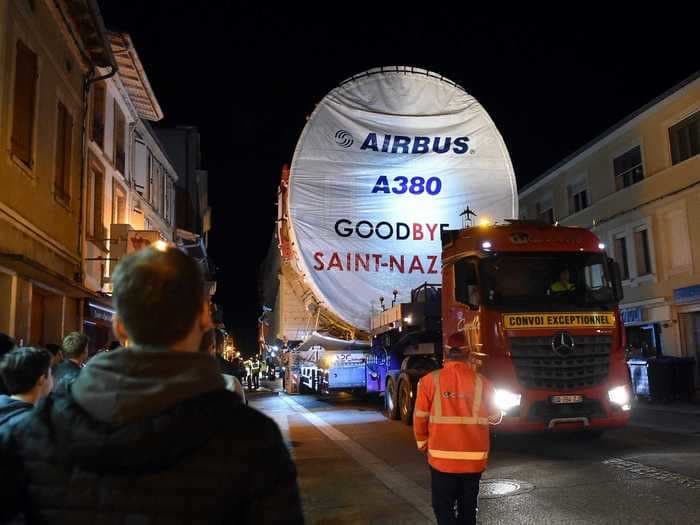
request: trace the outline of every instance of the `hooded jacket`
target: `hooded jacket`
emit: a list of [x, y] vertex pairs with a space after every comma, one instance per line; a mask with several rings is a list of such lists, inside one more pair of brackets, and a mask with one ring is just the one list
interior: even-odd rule
[[206, 354], [174, 352], [144, 347], [114, 350], [94, 357], [67, 391], [42, 400], [30, 417], [13, 427], [0, 444], [0, 485], [0, 494], [9, 495], [9, 505], [0, 506], [0, 520], [23, 511], [28, 523], [84, 524], [303, 523], [294, 467], [275, 422], [242, 404], [236, 394], [226, 391], [216, 361]]
[[23, 401], [14, 399], [8, 395], [0, 394], [0, 430], [7, 428], [27, 416], [31, 411], [34, 405]]

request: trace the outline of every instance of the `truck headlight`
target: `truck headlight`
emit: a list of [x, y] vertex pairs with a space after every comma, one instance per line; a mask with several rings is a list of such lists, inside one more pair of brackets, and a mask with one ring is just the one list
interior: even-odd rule
[[620, 406], [624, 411], [630, 410], [630, 395], [626, 386], [619, 386], [609, 390], [608, 393], [609, 400], [613, 403]]
[[494, 403], [497, 408], [502, 411], [506, 412], [512, 408], [520, 406], [521, 400], [521, 394], [517, 394], [505, 389], [498, 389], [498, 388], [494, 390]]

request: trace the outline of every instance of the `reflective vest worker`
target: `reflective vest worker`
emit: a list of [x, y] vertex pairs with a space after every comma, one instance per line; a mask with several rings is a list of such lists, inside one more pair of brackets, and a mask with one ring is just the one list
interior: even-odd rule
[[568, 269], [563, 269], [559, 275], [559, 280], [554, 282], [550, 287], [550, 290], [555, 293], [562, 293], [571, 291], [575, 290], [575, 285], [570, 282], [570, 273]]
[[501, 423], [501, 412], [492, 407], [493, 389], [489, 381], [475, 371], [469, 361], [469, 354], [454, 347], [446, 354], [444, 367], [426, 375], [419, 382], [413, 420], [415, 437], [419, 451], [427, 452], [431, 475], [432, 504], [438, 523], [476, 523], [477, 502], [480, 478], [487, 465], [489, 450], [489, 424]]

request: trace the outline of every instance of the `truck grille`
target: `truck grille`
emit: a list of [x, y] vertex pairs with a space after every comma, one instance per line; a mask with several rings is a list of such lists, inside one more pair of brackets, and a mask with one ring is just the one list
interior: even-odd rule
[[574, 346], [570, 354], [566, 356], [556, 354], [552, 347], [553, 336], [537, 337], [515, 337], [510, 340], [511, 352], [518, 379], [523, 386], [531, 388], [562, 389], [584, 388], [598, 385], [607, 378], [612, 340], [610, 335], [595, 335], [591, 336], [573, 336]]

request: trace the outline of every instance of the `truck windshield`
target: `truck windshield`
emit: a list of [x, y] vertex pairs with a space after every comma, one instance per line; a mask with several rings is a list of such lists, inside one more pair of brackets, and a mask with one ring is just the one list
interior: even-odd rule
[[492, 306], [534, 309], [562, 309], [580, 307], [598, 307], [611, 304], [615, 301], [613, 287], [610, 279], [605, 255], [601, 253], [582, 253], [573, 253], [498, 254], [483, 260], [481, 266], [482, 287], [485, 301]]

